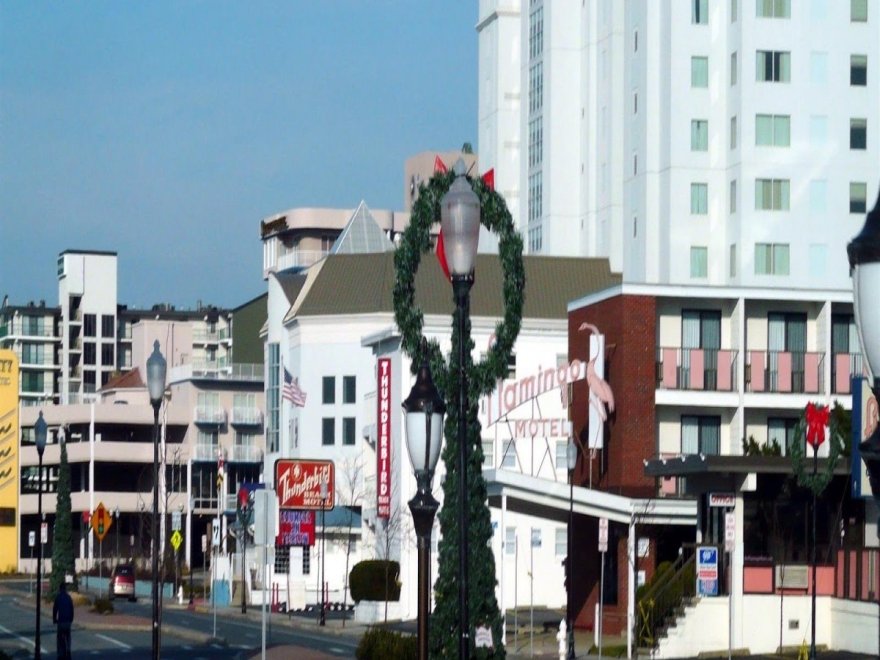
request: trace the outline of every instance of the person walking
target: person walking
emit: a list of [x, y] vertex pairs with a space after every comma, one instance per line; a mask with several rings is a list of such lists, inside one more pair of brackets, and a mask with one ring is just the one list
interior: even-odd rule
[[57, 658], [60, 660], [71, 660], [71, 628], [74, 617], [74, 607], [73, 602], [66, 589], [66, 585], [62, 580], [53, 607], [53, 622], [57, 627]]

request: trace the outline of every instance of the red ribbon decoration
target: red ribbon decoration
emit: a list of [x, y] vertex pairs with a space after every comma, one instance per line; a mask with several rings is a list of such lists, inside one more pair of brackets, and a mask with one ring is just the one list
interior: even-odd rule
[[806, 430], [806, 441], [817, 451], [825, 439], [825, 429], [829, 422], [829, 410], [827, 406], [816, 406], [811, 402], [807, 404], [805, 414], [807, 427]]

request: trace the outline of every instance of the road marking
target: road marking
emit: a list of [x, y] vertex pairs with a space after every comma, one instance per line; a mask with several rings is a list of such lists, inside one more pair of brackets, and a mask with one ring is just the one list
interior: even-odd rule
[[96, 632], [95, 636], [109, 642], [115, 644], [121, 648], [128, 650], [131, 650], [133, 647], [129, 645], [107, 636]]
[[[1, 625], [0, 626], [0, 630], [28, 644], [32, 647], [36, 646], [34, 641], [19, 635], [11, 630]], [[41, 644], [40, 649], [41, 653], [46, 653], [45, 649]]]
[[342, 654], [346, 653], [346, 650], [338, 647], [329, 647], [329, 651], [334, 652], [332, 653]]

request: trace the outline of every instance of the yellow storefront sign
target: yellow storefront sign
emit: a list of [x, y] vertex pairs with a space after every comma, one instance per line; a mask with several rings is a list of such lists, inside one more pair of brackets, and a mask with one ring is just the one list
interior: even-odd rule
[[17, 356], [12, 350], [0, 350], [0, 571], [8, 571], [17, 569], [18, 553], [18, 481], [18, 456], [19, 422], [18, 418], [19, 396], [19, 365]]

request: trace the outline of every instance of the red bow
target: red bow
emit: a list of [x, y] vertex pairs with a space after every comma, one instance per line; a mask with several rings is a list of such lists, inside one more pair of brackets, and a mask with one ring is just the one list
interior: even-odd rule
[[829, 409], [825, 406], [816, 406], [811, 402], [807, 404], [805, 416], [807, 426], [806, 433], [806, 440], [816, 451], [825, 440], [825, 429], [829, 422]]

